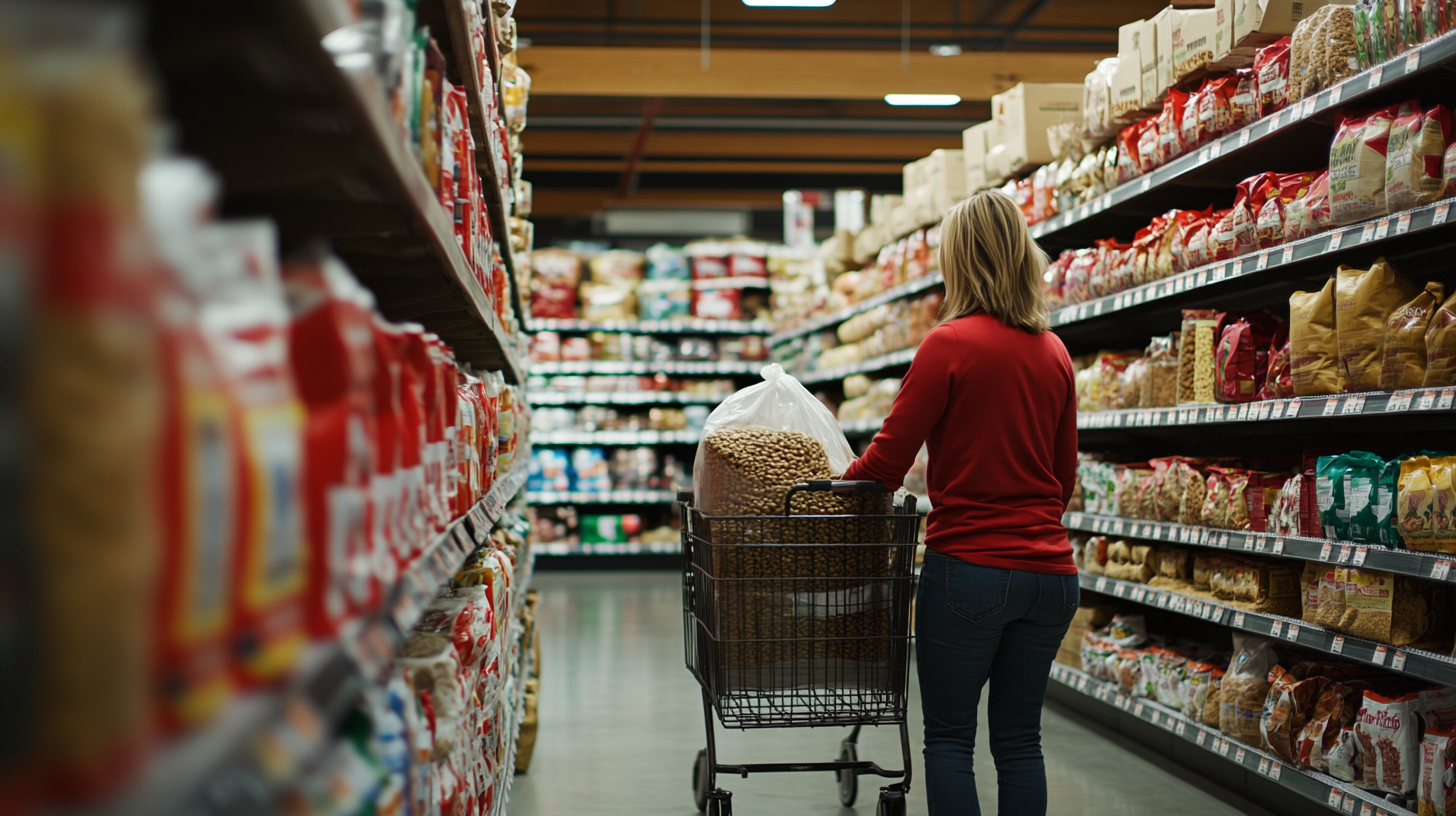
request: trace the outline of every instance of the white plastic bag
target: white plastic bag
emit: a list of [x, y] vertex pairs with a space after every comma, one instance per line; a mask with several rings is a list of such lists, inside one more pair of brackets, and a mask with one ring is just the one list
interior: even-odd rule
[[723, 508], [739, 513], [754, 511], [748, 507], [721, 508], [714, 480], [723, 477], [711, 467], [704, 467], [710, 455], [722, 459], [709, 450], [713, 433], [726, 430], [765, 430], [804, 434], [819, 444], [827, 458], [828, 472], [812, 472], [807, 462], [780, 461], [779, 479], [765, 481], [760, 474], [740, 473], [739, 478], [776, 495], [780, 509], [769, 510], [773, 502], [763, 505], [767, 512], [782, 512], [782, 493], [795, 482], [810, 479], [825, 479], [842, 475], [853, 459], [852, 451], [834, 415], [800, 383], [777, 364], [770, 364], [761, 370], [764, 381], [736, 392], [713, 410], [706, 421], [694, 464], [693, 485], [703, 512], [716, 515]]

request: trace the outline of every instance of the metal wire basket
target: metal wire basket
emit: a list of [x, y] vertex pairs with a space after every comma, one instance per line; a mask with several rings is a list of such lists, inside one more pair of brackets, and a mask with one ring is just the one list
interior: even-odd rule
[[[878, 483], [811, 482], [789, 491], [783, 516], [707, 516], [692, 506], [690, 493], [682, 503], [686, 661], [725, 727], [744, 728], [891, 724], [905, 721], [915, 552], [919, 523], [913, 496], [892, 507]], [[836, 515], [790, 515], [794, 494], [807, 490], [832, 490], [851, 497], [851, 508], [865, 512]], [[872, 484], [878, 492], [858, 492], [867, 488], [842, 486]]]

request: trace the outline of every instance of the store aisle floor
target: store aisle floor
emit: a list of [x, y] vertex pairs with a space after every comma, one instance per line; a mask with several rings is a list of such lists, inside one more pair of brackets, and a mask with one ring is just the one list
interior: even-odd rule
[[[538, 572], [535, 585], [541, 590], [538, 618], [543, 647], [538, 736], [530, 773], [516, 777], [508, 811], [511, 816], [564, 816], [582, 814], [693, 816], [690, 782], [692, 759], [705, 744], [700, 693], [683, 664], [680, 582], [672, 572]], [[1177, 812], [1185, 816], [1231, 816], [1252, 811], [1247, 803], [1224, 800], [1050, 707], [1045, 711], [1043, 741], [1047, 759], [1052, 815], [1147, 816]], [[720, 785], [734, 792], [734, 814], [841, 816], [874, 813], [878, 782], [862, 776], [859, 801], [853, 810], [839, 807], [834, 780], [829, 774], [786, 774], [747, 778], [720, 778]], [[719, 730], [720, 762], [833, 760], [843, 729], [806, 729], [741, 732]], [[894, 768], [900, 764], [896, 729], [882, 728], [861, 735], [860, 757]], [[986, 764], [978, 779], [984, 812], [994, 814], [995, 780], [983, 729], [977, 755]], [[922, 771], [918, 699], [912, 667], [911, 728], [914, 771]], [[909, 803], [909, 814], [925, 814], [923, 778], [917, 775]]]

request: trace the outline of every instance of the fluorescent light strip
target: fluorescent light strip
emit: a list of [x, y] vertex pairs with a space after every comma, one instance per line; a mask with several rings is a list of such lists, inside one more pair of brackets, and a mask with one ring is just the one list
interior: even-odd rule
[[887, 94], [884, 98], [885, 102], [894, 106], [952, 106], [960, 103], [961, 99], [958, 95], [950, 94]]

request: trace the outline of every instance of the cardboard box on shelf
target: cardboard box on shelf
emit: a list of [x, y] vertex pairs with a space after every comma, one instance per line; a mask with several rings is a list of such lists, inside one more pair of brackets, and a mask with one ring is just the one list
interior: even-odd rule
[[908, 235], [921, 225], [913, 208], [908, 204], [903, 202], [891, 210], [888, 240], [894, 240]]
[[1172, 14], [1173, 27], [1172, 38], [1174, 84], [1191, 83], [1212, 72], [1223, 70], [1219, 63], [1229, 57], [1232, 37], [1232, 11], [1231, 0], [1216, 0], [1215, 8], [1183, 11], [1175, 10]]
[[1258, 49], [1293, 33], [1295, 26], [1315, 10], [1326, 4], [1325, 0], [1233, 0], [1233, 52], [1238, 56], [1247, 57], [1250, 63]]
[[1119, 53], [1119, 69], [1112, 76], [1111, 96], [1112, 116], [1117, 123], [1128, 124], [1146, 118], [1146, 114], [1142, 113], [1141, 74], [1141, 60], [1139, 51], [1128, 53]]
[[871, 223], [889, 226], [892, 210], [903, 202], [903, 196], [888, 194], [872, 195], [870, 207]]
[[889, 240], [889, 229], [887, 225], [870, 223], [855, 236], [853, 243], [852, 260], [854, 265], [861, 266], [876, 258], [880, 250]]
[[1141, 41], [1145, 20], [1139, 19], [1119, 27], [1118, 42], [1118, 55], [1120, 59], [1126, 59], [1126, 55], [1139, 51], [1142, 45]]
[[985, 170], [985, 162], [987, 150], [987, 140], [991, 122], [984, 122], [963, 131], [963, 160], [965, 171], [965, 188], [968, 195], [989, 186]]
[[1156, 29], [1156, 85], [1165, 91], [1174, 84], [1172, 54], [1173, 56], [1172, 38], [1175, 10], [1167, 6], [1152, 19]]
[[1158, 49], [1157, 16], [1153, 19], [1144, 21], [1140, 44], [1141, 101], [1144, 108], [1153, 111], [1161, 110], [1161, 101], [1165, 98], [1169, 85], [1160, 85], [1158, 81]]
[[1064, 121], [1080, 121], [1084, 87], [1082, 83], [1021, 83], [992, 98], [992, 111], [995, 128], [991, 136], [997, 141], [988, 141], [987, 168], [987, 183], [998, 184], [1007, 177], [1024, 173], [1053, 160], [1046, 136], [1046, 128]]
[[930, 223], [940, 219], [954, 205], [968, 196], [970, 192], [966, 186], [967, 176], [963, 150], [937, 149], [924, 159], [924, 184], [930, 209], [929, 217], [924, 219], [922, 223]]
[[902, 179], [904, 201], [914, 214], [915, 219], [919, 221], [933, 220], [932, 207], [928, 185], [928, 159], [923, 158], [904, 165]]

